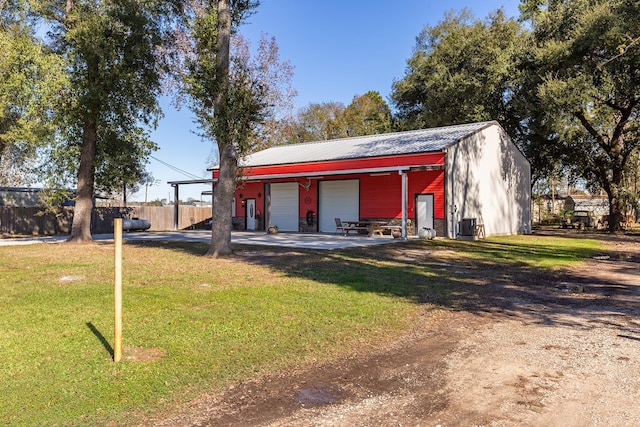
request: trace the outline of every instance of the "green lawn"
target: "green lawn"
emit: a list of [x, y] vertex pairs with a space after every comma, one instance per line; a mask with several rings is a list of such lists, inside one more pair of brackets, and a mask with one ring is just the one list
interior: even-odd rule
[[[408, 328], [419, 309], [420, 294], [446, 293], [449, 278], [425, 265], [404, 262], [384, 253], [399, 245], [362, 250], [318, 252], [309, 251], [275, 254], [268, 248], [250, 248], [251, 256], [240, 256], [231, 260], [215, 260], [203, 256], [207, 245], [178, 243], [125, 244], [123, 268], [124, 296], [124, 361], [113, 364], [113, 244], [100, 243], [87, 246], [43, 244], [0, 248], [0, 424], [12, 426], [51, 425], [128, 425], [146, 413], [173, 407], [204, 392], [219, 390], [230, 382], [315, 359], [336, 357], [364, 344], [384, 341]], [[525, 236], [474, 242], [421, 242], [404, 244], [413, 251], [447, 249], [455, 251], [458, 257], [542, 268], [575, 261], [599, 249], [595, 241]]]

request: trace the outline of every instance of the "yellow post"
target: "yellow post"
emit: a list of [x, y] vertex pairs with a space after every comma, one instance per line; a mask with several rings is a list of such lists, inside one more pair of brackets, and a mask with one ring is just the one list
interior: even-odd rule
[[114, 233], [115, 255], [115, 274], [114, 291], [115, 299], [114, 322], [114, 330], [115, 334], [114, 345], [114, 362], [119, 362], [122, 357], [122, 218], [114, 218]]

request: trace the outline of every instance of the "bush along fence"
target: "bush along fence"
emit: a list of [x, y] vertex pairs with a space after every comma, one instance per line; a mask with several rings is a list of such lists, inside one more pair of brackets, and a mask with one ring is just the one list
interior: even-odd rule
[[[0, 207], [0, 235], [62, 235], [70, 233], [74, 207], [61, 207], [55, 212], [46, 212], [42, 207]], [[137, 206], [133, 207], [95, 207], [92, 213], [91, 230], [93, 234], [108, 233], [113, 233], [113, 218], [137, 218], [149, 220], [151, 227], [148, 231], [169, 231], [174, 229], [174, 206]], [[206, 223], [211, 217], [211, 207], [180, 206], [178, 210], [178, 229], [205, 229]]]

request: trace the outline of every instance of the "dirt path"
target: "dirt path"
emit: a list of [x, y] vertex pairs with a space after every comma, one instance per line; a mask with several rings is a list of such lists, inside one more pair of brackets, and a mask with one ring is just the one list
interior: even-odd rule
[[[302, 372], [282, 374], [230, 388], [220, 395], [210, 396], [196, 402], [182, 414], [150, 425], [161, 426], [351, 426], [397, 425], [414, 426], [514, 426], [623, 426], [640, 425], [640, 251], [640, 240], [625, 238], [611, 242], [611, 250], [561, 274], [533, 277], [526, 271], [488, 271], [481, 266], [457, 265], [458, 273], [466, 275], [465, 286], [474, 288], [457, 302], [460, 308], [422, 316], [412, 332], [384, 350], [331, 364], [313, 367]], [[456, 258], [443, 253], [435, 267], [445, 264], [449, 269]]]

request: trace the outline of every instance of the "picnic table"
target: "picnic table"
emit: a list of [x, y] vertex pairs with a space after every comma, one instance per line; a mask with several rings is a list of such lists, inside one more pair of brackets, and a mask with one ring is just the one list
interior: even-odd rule
[[356, 221], [343, 221], [345, 234], [348, 234], [352, 229], [357, 235], [361, 232], [365, 232], [369, 236], [376, 234], [382, 235], [384, 230], [383, 225], [384, 227], [387, 223], [383, 221], [374, 221], [358, 220]]

